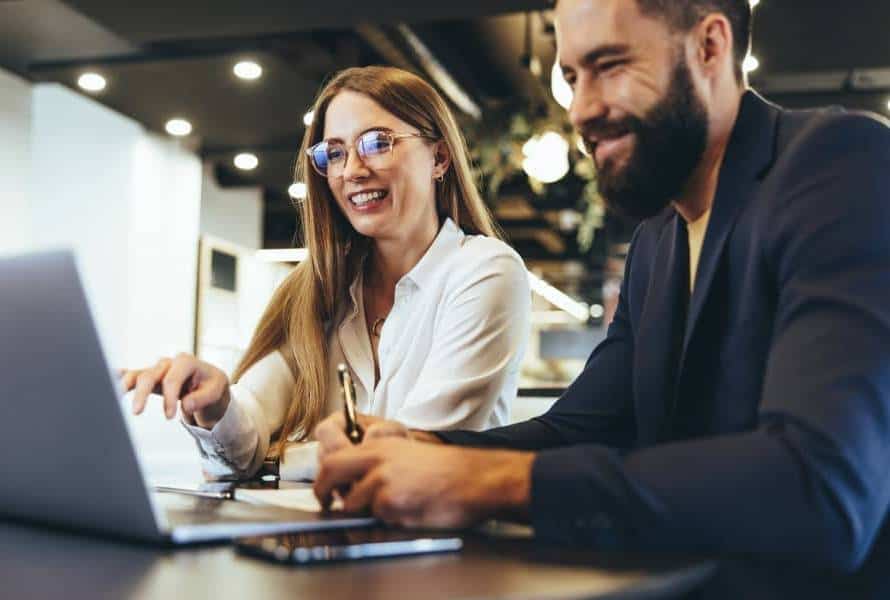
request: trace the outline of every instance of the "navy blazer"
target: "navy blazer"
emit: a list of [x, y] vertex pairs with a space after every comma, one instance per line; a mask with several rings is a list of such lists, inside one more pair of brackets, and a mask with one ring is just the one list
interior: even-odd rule
[[881, 584], [880, 567], [866, 564], [868, 556], [890, 567], [890, 533], [881, 529], [890, 499], [890, 129], [876, 118], [836, 110], [786, 111], [747, 91], [726, 152], [691, 298], [688, 292], [688, 246], [685, 223], [672, 207], [642, 223], [633, 236], [617, 312], [606, 339], [593, 351], [583, 371], [548, 413], [530, 421], [482, 433], [458, 432], [440, 434], [448, 442], [479, 446], [499, 446], [539, 451], [532, 471], [531, 514], [537, 536], [617, 550], [660, 550], [751, 558], [725, 562], [712, 586], [723, 578], [762, 598], [787, 585], [792, 592], [872, 589]]

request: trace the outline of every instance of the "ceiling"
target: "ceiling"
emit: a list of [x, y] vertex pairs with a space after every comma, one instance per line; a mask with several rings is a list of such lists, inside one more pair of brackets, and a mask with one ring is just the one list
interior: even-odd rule
[[[264, 189], [266, 211], [264, 241], [267, 247], [289, 246], [294, 239], [295, 213], [286, 193], [303, 130], [302, 117], [325, 78], [335, 70], [354, 65], [387, 63], [410, 68], [441, 84], [442, 75], [453, 80], [480, 111], [483, 124], [505, 110], [554, 111], [547, 80], [554, 57], [553, 35], [545, 12], [549, 0], [453, 0], [435, 3], [412, 0], [327, 0], [323, 3], [270, 0], [249, 3], [242, 0], [121, 2], [117, 0], [0, 0], [0, 65], [35, 81], [54, 81], [77, 89], [76, 78], [86, 69], [99, 71], [110, 83], [97, 100], [159, 132], [173, 115], [189, 118], [196, 132], [186, 142], [212, 164], [223, 186], [258, 185]], [[790, 106], [832, 103], [888, 113], [890, 70], [890, 2], [847, 0], [840, 11], [837, 2], [825, 0], [762, 0], [756, 11], [753, 51], [762, 64], [751, 80], [767, 96]], [[565, 211], [578, 211], [580, 186], [565, 185], [560, 192], [537, 198], [522, 179], [505, 182], [496, 211], [509, 239], [525, 257], [553, 271], [552, 279], [588, 301], [597, 300], [608, 255], [626, 242], [632, 225], [610, 216], [589, 252], [580, 252], [573, 227], [564, 223]], [[233, 63], [249, 57], [263, 64], [263, 78], [246, 83], [231, 76]], [[260, 158], [260, 166], [248, 175], [232, 167], [233, 155], [244, 150], [254, 152]], [[481, 121], [453, 103], [459, 118], [470, 132]], [[520, 59], [530, 49], [543, 67], [538, 77]], [[433, 60], [424, 59], [419, 43]]]

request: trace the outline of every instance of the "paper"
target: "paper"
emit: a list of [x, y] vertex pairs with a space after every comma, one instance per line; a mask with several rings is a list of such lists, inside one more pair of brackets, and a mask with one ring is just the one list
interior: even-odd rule
[[[262, 505], [269, 505], [310, 512], [321, 512], [322, 508], [315, 496], [311, 487], [303, 488], [279, 489], [253, 489], [235, 488], [235, 499], [241, 501]], [[332, 510], [342, 510], [342, 504], [338, 498], [333, 504]]]

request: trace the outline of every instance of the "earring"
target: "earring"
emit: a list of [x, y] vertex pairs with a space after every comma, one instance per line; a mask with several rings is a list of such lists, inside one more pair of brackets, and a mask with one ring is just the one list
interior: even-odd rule
[[438, 181], [440, 183], [444, 182], [444, 174], [441, 175], [435, 178], [437, 182]]

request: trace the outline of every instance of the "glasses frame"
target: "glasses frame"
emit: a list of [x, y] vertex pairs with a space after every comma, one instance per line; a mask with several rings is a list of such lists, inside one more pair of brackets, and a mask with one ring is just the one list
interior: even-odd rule
[[[409, 138], [419, 138], [437, 141], [442, 138], [420, 133], [397, 133], [384, 129], [372, 129], [360, 134], [350, 145], [343, 142], [335, 142], [343, 145], [346, 149], [346, 157], [344, 160], [344, 167], [349, 158], [349, 151], [354, 148], [357, 154], [364, 163], [366, 158], [362, 153], [358, 145], [359, 141], [366, 135], [372, 133], [382, 133], [388, 135], [392, 140], [388, 152], [391, 154], [395, 145], [398, 140]], [[315, 150], [321, 145], [327, 143], [331, 143], [327, 140], [321, 140], [306, 150], [306, 153], [314, 170], [321, 176], [325, 178], [330, 178], [334, 177], [322, 171], [315, 162]], [[343, 174], [336, 176], [341, 178]]]

